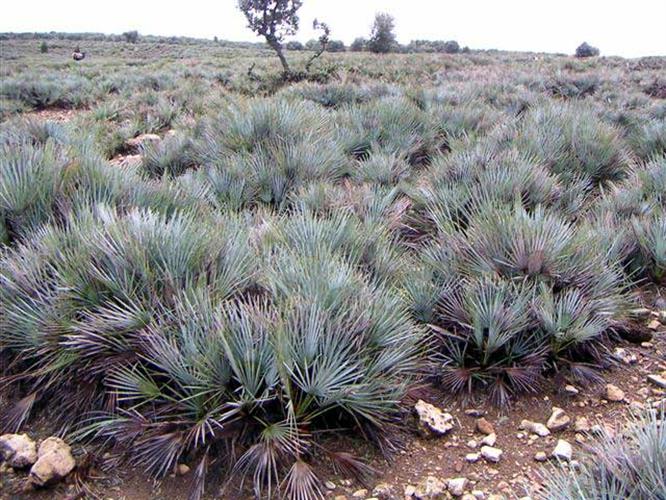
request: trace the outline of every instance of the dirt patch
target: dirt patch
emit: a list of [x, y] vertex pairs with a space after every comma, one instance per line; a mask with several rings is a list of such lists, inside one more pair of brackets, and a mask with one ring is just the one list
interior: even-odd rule
[[64, 109], [43, 109], [45, 110], [33, 111], [24, 113], [20, 116], [27, 119], [33, 119], [41, 121], [49, 121], [61, 123], [65, 123], [69, 122], [82, 113], [82, 110]]

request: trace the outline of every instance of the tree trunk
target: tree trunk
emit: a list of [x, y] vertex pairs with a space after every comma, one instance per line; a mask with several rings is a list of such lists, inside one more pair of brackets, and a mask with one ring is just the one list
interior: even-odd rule
[[269, 45], [276, 53], [282, 65], [283, 69], [283, 74], [286, 76], [290, 74], [290, 69], [286, 58], [283, 53], [281, 44], [279, 43], [277, 39], [270, 37], [266, 37]]

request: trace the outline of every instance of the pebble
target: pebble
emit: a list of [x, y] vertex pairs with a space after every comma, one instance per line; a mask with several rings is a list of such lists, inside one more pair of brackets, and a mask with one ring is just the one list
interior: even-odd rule
[[448, 491], [454, 496], [462, 496], [468, 483], [468, 479], [464, 477], [458, 477], [460, 478], [449, 479], [447, 482]]
[[417, 485], [412, 496], [422, 499], [431, 499], [438, 498], [446, 489], [446, 484], [439, 479], [433, 476], [428, 476]]
[[476, 428], [480, 433], [488, 435], [493, 434], [495, 433], [493, 425], [487, 420], [484, 417], [477, 419], [476, 424]]
[[482, 445], [487, 446], [493, 447], [495, 445], [496, 441], [497, 438], [495, 433], [491, 433], [484, 437], [481, 442]]
[[541, 451], [542, 452], [537, 452], [534, 456], [534, 460], [538, 462], [545, 462], [547, 459], [547, 457], [546, 453]]
[[623, 348], [618, 347], [614, 349], [613, 357], [623, 363], [628, 365], [635, 364], [638, 360], [637, 356], [633, 353], [630, 352]]
[[373, 496], [382, 499], [390, 499], [392, 496], [392, 486], [387, 483], [380, 483], [375, 486], [372, 492]]
[[487, 461], [495, 463], [499, 462], [503, 453], [501, 449], [488, 446], [483, 446], [481, 449], [481, 454]]
[[475, 463], [479, 461], [480, 457], [481, 457], [479, 453], [470, 453], [465, 456], [465, 460], [470, 463]]
[[528, 431], [541, 437], [545, 437], [550, 435], [550, 431], [545, 425], [527, 420], [521, 420], [520, 428]]
[[571, 420], [569, 416], [565, 412], [563, 409], [557, 407], [553, 407], [551, 415], [546, 424], [547, 428], [552, 431], [559, 431], [564, 429], [570, 424]]
[[578, 395], [580, 391], [574, 386], [572, 385], [566, 385], [564, 389], [566, 393], [572, 396]]
[[624, 392], [618, 387], [612, 384], [606, 384], [606, 398], [610, 401], [619, 402], [624, 400], [625, 396]]
[[571, 444], [564, 440], [559, 439], [552, 453], [552, 456], [557, 459], [563, 460], [570, 461], [572, 457], [573, 451]]
[[325, 481], [324, 485], [327, 489], [331, 490], [335, 490], [336, 489], [336, 485], [334, 482], [330, 481]]
[[655, 374], [651, 374], [647, 376], [648, 383], [649, 382], [661, 388], [666, 388], [666, 378], [661, 376], [662, 375]]
[[579, 416], [581, 417], [576, 417], [574, 425], [574, 430], [577, 432], [581, 432], [585, 433], [590, 432], [590, 426], [588, 421], [586, 417], [585, 417]]
[[366, 489], [360, 489], [356, 491], [352, 494], [353, 499], [354, 498], [364, 498], [367, 496], [368, 492], [368, 490]]

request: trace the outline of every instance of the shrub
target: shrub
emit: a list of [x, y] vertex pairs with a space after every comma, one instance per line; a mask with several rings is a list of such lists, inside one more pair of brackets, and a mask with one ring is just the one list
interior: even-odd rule
[[304, 50], [304, 47], [302, 43], [298, 41], [288, 41], [285, 46], [287, 50], [300, 51]]
[[572, 224], [538, 207], [530, 212], [519, 207], [495, 206], [489, 204], [472, 211], [467, 222], [456, 222], [445, 205], [431, 208], [438, 235], [424, 250], [414, 284], [406, 285], [416, 317], [428, 318], [439, 347], [439, 363], [434, 375], [451, 391], [464, 394], [485, 387], [495, 402], [505, 405], [512, 394], [533, 390], [543, 375], [554, 368], [567, 377], [583, 379], [595, 376], [590, 367], [602, 365], [604, 357], [598, 347], [618, 321], [624, 316], [628, 302], [625, 281], [618, 262], [595, 251], [601, 245], [589, 233], [577, 233]]
[[26, 142], [0, 145], [0, 220], [4, 229], [4, 243], [27, 236], [29, 232], [52, 220], [59, 201], [62, 202], [62, 181], [63, 173], [69, 163], [69, 159], [62, 149], [47, 140], [46, 144], [33, 145]]
[[282, 209], [288, 206], [290, 193], [309, 182], [337, 179], [344, 174], [345, 160], [342, 148], [337, 142], [329, 120], [323, 109], [312, 103], [262, 100], [256, 100], [245, 106], [230, 106], [220, 117], [220, 122], [210, 124], [203, 134], [203, 138], [195, 144], [196, 158], [199, 164], [213, 167], [232, 182], [243, 182], [248, 188], [247, 194], [254, 193], [248, 203], [266, 203]]
[[138, 31], [134, 30], [130, 31], [128, 31], [123, 33], [122, 35], [124, 39], [127, 43], [131, 43], [133, 44], [137, 43], [139, 39], [139, 35]]
[[607, 498], [664, 499], [666, 490], [666, 430], [663, 411], [648, 410], [631, 417], [625, 427], [612, 432], [603, 428], [601, 436], [595, 439], [588, 448], [578, 467], [560, 467], [542, 472], [544, 487], [539, 493], [539, 498], [559, 500], [583, 500], [595, 498]]
[[42, 41], [40, 44], [39, 49], [40, 49], [40, 53], [45, 54], [43, 53], [48, 53], [49, 47], [48, 49], [48, 45], [46, 41]]
[[599, 49], [590, 45], [586, 42], [584, 42], [576, 48], [575, 56], [579, 58], [583, 58], [594, 57], [599, 55]]
[[350, 51], [355, 52], [361, 52], [366, 50], [368, 46], [368, 40], [362, 37], [356, 37], [350, 46]]
[[346, 51], [346, 47], [343, 41], [339, 40], [330, 40], [327, 45], [326, 50], [329, 52], [344, 52]]
[[347, 152], [357, 159], [364, 159], [372, 152], [392, 153], [401, 150], [411, 165], [425, 164], [437, 149], [439, 138], [428, 122], [427, 115], [412, 102], [405, 98], [387, 96], [353, 108], [345, 109], [340, 119], [342, 125], [338, 131], [339, 140]]
[[634, 265], [652, 279], [658, 284], [662, 284], [666, 283], [666, 212], [662, 209], [657, 209], [651, 215], [632, 219], [632, 227], [638, 251], [635, 257], [636, 261]]
[[583, 179], [595, 185], [609, 181], [617, 181], [626, 177], [631, 166], [625, 142], [617, 129], [601, 121], [592, 110], [578, 103], [563, 105], [548, 105], [531, 109], [525, 116], [516, 135], [514, 142], [519, 149], [538, 158], [553, 172], [566, 182], [573, 182], [577, 179]]
[[460, 52], [460, 47], [457, 41], [453, 40], [444, 43], [443, 50], [446, 53], [450, 54], [454, 54]]

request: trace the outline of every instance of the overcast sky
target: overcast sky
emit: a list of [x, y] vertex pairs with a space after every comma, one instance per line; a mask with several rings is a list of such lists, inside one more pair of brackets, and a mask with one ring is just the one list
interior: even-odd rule
[[[666, 55], [666, 0], [378, 0], [305, 0], [300, 12], [301, 29], [296, 38], [305, 41], [313, 36], [311, 24], [314, 17], [329, 23], [334, 37], [349, 43], [357, 36], [367, 36], [376, 11], [386, 11], [395, 17], [397, 37], [402, 44], [414, 39], [454, 39], [472, 48], [539, 51], [572, 53], [583, 40], [598, 46], [603, 54], [630, 57], [650, 55]], [[0, 31], [53, 31], [118, 33], [134, 29], [143, 34], [174, 35], [249, 41], [257, 40], [247, 28], [243, 15], [236, 9], [236, 0], [189, 0], [185, 1], [121, 0], [5, 0], [0, 10]]]

